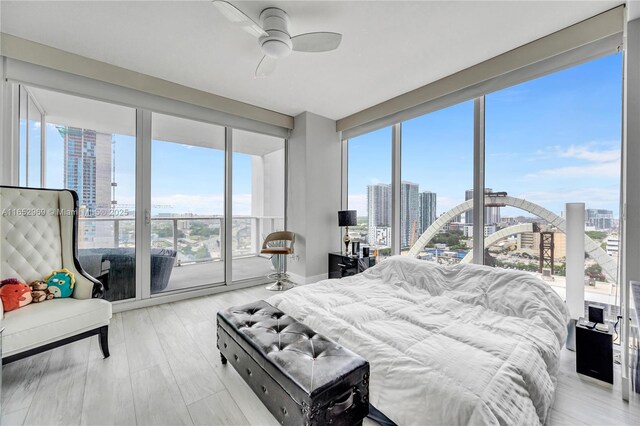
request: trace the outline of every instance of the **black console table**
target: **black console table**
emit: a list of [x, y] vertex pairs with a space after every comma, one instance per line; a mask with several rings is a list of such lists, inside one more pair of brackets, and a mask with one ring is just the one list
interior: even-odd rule
[[355, 275], [375, 265], [375, 257], [354, 257], [340, 253], [329, 253], [328, 264], [328, 274], [329, 278], [340, 278]]

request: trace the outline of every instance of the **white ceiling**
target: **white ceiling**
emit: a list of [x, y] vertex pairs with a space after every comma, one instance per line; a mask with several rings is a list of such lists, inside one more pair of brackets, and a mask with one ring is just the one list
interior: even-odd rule
[[226, 21], [209, 1], [114, 1], [102, 2], [22, 1], [18, 2], [2, 0], [0, 4], [0, 30], [4, 32], [136, 71], [294, 116], [306, 110], [334, 119], [341, 118], [426, 84], [614, 7], [622, 1], [476, 1], [472, 2], [398, 1], [236, 1], [232, 2], [256, 20], [261, 10], [269, 6], [279, 6], [291, 16], [291, 35], [315, 31], [330, 31], [343, 33], [343, 43], [337, 51], [320, 54], [295, 53], [279, 62], [277, 70], [268, 79], [254, 79], [253, 74], [261, 55], [255, 38]]

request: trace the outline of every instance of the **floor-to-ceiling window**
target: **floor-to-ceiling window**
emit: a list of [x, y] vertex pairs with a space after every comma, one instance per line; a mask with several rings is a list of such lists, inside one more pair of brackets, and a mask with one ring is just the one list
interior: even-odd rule
[[[615, 54], [486, 95], [485, 179], [487, 191], [494, 194], [485, 198], [486, 263], [498, 267], [530, 271], [539, 275], [562, 294], [565, 288], [566, 238], [562, 225], [552, 223], [555, 217], [565, 218], [565, 203], [585, 203], [586, 256], [584, 263], [585, 301], [616, 305], [618, 258], [621, 137], [622, 54]], [[614, 320], [617, 314], [610, 309], [609, 313]]]
[[[418, 258], [445, 264], [454, 264], [459, 262], [471, 251], [473, 240], [473, 209], [467, 209], [460, 213], [456, 210], [454, 215], [453, 209], [473, 198], [473, 167], [474, 109], [473, 100], [422, 116], [402, 123], [401, 168], [401, 192], [400, 243], [401, 253], [405, 254], [417, 243], [421, 235], [429, 230], [428, 236], [416, 253]], [[442, 226], [436, 229], [434, 223], [440, 217], [445, 218]]]
[[349, 139], [348, 144], [348, 209], [357, 211], [358, 225], [349, 229], [351, 241], [360, 241], [370, 247], [371, 254], [383, 258], [391, 256], [392, 216], [391, 182], [392, 156], [392, 128], [389, 127]]
[[233, 282], [263, 277], [273, 272], [275, 263], [270, 256], [259, 255], [265, 236], [273, 232], [284, 230], [285, 190], [285, 143], [284, 139], [238, 130], [233, 130], [232, 178], [232, 211], [233, 219], [231, 225], [232, 275]]
[[[285, 139], [230, 128], [201, 121], [146, 111], [44, 89], [19, 86], [19, 185], [72, 189], [79, 194], [78, 256], [84, 269], [105, 284], [107, 299], [113, 301], [145, 298], [163, 293], [243, 281], [267, 281], [266, 276], [273, 271], [273, 261], [260, 253], [262, 242], [269, 233], [285, 228]], [[233, 218], [229, 217], [230, 231], [226, 232], [225, 199], [232, 206]], [[232, 170], [231, 181], [232, 192], [227, 193], [225, 183], [228, 168]], [[227, 157], [227, 134], [233, 147], [231, 161]]]
[[151, 233], [150, 272], [151, 294], [225, 282], [224, 260], [224, 193], [225, 171], [225, 129], [221, 126], [155, 113], [152, 117], [151, 176]]
[[[363, 238], [371, 238], [371, 219], [376, 217], [376, 199], [384, 200], [379, 216], [388, 217], [388, 226], [376, 231], [376, 239], [393, 232], [399, 233], [401, 254], [406, 254], [413, 247], [412, 254], [420, 258], [448, 264], [463, 262], [483, 263], [491, 266], [528, 271], [541, 277], [563, 295], [566, 257], [566, 239], [562, 225], [558, 226], [554, 218], [564, 219], [565, 203], [578, 202], [585, 204], [586, 252], [584, 266], [585, 300], [615, 306], [618, 294], [619, 200], [620, 189], [622, 62], [621, 54], [614, 54], [486, 95], [483, 114], [474, 111], [473, 100], [403, 122], [399, 140], [401, 157], [399, 193], [396, 198], [399, 205], [400, 221], [398, 229], [392, 229], [391, 130], [386, 128], [348, 140], [348, 172], [349, 208], [357, 208], [359, 217], [368, 217], [367, 228], [361, 226]], [[485, 127], [485, 187], [481, 196], [484, 201], [482, 232], [485, 248], [481, 262], [473, 259], [473, 180], [474, 136], [474, 120]], [[442, 223], [425, 233], [437, 219]], [[615, 318], [616, 310], [609, 307], [610, 317]]]
[[[40, 187], [40, 174], [44, 169], [45, 187], [71, 189], [78, 193], [79, 201], [78, 226], [78, 255], [81, 266], [90, 274], [104, 282], [106, 290], [105, 296], [108, 300], [117, 301], [136, 297], [135, 226], [136, 115], [134, 109], [37, 88], [29, 88], [29, 92], [45, 111], [44, 137], [46, 149], [42, 170], [40, 160], [31, 162], [32, 151], [40, 151], [40, 143], [36, 149], [29, 149], [29, 186]], [[41, 127], [34, 118], [34, 127]]]

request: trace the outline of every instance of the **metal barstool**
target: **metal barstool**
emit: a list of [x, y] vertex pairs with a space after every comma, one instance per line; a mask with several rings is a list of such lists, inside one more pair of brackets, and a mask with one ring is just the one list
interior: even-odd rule
[[[282, 291], [287, 290], [293, 287], [288, 275], [284, 269], [286, 256], [294, 253], [294, 249], [295, 233], [287, 231], [278, 231], [270, 234], [266, 237], [262, 245], [261, 254], [271, 254], [275, 259], [277, 264], [275, 273], [271, 273], [266, 277], [277, 281], [265, 288], [269, 290], [276, 291]], [[280, 245], [270, 243], [278, 242]]]

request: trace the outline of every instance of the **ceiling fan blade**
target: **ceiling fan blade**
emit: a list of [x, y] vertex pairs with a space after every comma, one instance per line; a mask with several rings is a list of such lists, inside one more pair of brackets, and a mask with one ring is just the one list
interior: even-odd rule
[[227, 1], [216, 0], [212, 3], [228, 20], [256, 37], [264, 36], [268, 35], [258, 24], [240, 10]]
[[324, 52], [337, 49], [341, 42], [342, 35], [338, 33], [326, 32], [313, 32], [299, 35], [291, 38], [294, 51], [307, 52]]
[[275, 70], [277, 61], [276, 59], [265, 55], [260, 62], [257, 67], [255, 73], [255, 78], [263, 78], [268, 76]]

